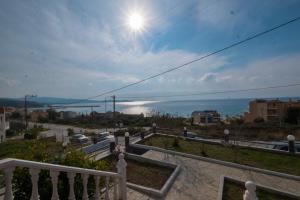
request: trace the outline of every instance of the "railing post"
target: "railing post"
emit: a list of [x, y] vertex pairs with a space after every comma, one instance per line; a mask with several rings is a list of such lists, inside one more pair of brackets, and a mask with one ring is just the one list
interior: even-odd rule
[[156, 123], [153, 123], [152, 126], [152, 132], [155, 133], [156, 133]]
[[288, 149], [290, 153], [295, 153], [295, 136], [293, 135], [289, 135], [287, 136], [288, 144]]
[[39, 200], [38, 188], [38, 184], [39, 174], [40, 170], [38, 169], [30, 169], [31, 178], [32, 186], [31, 200]]
[[105, 200], [109, 200], [109, 177], [108, 175], [105, 179], [105, 185], [106, 189], [105, 194]]
[[12, 186], [12, 182], [14, 167], [12, 168], [13, 167], [8, 167], [8, 168], [4, 170], [5, 178], [5, 196], [4, 200], [12, 200], [13, 198]]
[[118, 185], [118, 178], [114, 178], [114, 186], [113, 190], [114, 196], [114, 200], [118, 200], [118, 193], [117, 189]]
[[184, 137], [187, 137], [187, 128], [185, 126], [184, 129], [183, 133]]
[[51, 200], [59, 200], [59, 197], [57, 188], [58, 178], [59, 172], [55, 171], [51, 171], [50, 169], [50, 174], [52, 182], [53, 187], [52, 192], [52, 196]]
[[88, 179], [89, 175], [87, 174], [83, 174], [82, 178], [83, 180], [83, 200], [89, 200], [88, 196], [87, 187]]
[[100, 196], [99, 185], [99, 181], [100, 177], [98, 176], [94, 176], [95, 184], [95, 197], [94, 195], [95, 200], [100, 200]]
[[130, 138], [129, 132], [126, 132], [124, 136], [125, 140], [125, 151], [128, 152], [129, 152], [130, 146], [129, 142], [130, 140], [129, 136]]
[[126, 200], [127, 200], [126, 182], [126, 168], [127, 164], [124, 158], [124, 154], [122, 153], [120, 153], [119, 156], [119, 160], [117, 164], [118, 174], [121, 175], [121, 178], [119, 182], [119, 199]]
[[229, 137], [230, 131], [227, 129], [225, 129], [224, 132], [224, 139], [225, 143], [229, 143]]
[[69, 181], [69, 185], [70, 187], [68, 200], [75, 200], [74, 185], [74, 179], [76, 175], [75, 173], [68, 173], [67, 176]]
[[245, 184], [246, 190], [243, 196], [243, 200], [258, 200], [257, 196], [256, 195], [256, 187], [255, 183], [251, 181], [247, 181]]

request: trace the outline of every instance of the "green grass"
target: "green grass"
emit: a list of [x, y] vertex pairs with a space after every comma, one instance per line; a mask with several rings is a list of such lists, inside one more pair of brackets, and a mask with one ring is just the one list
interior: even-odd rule
[[[173, 171], [173, 169], [168, 167], [163, 167], [158, 165], [141, 162], [136, 161], [131, 159], [125, 158], [127, 163], [127, 181], [135, 184], [160, 190], [171, 175]], [[116, 172], [116, 168], [117, 160], [115, 156], [111, 155], [111, 156], [102, 159], [108, 163], [108, 170], [111, 171]]]
[[47, 138], [49, 139], [31, 140], [10, 140], [6, 142], [0, 144], [0, 159], [9, 158], [15, 158], [31, 160], [39, 160], [39, 158], [52, 158], [56, 156], [59, 156], [63, 151], [63, 149], [61, 143], [57, 143], [55, 142], [55, 138]]
[[[225, 200], [242, 200], [245, 189], [244, 185], [228, 180], [225, 180], [224, 185], [223, 191], [223, 195], [222, 199]], [[278, 194], [267, 191], [261, 189], [257, 189], [256, 193], [259, 200], [296, 200], [296, 198], [293, 198]]]
[[300, 157], [293, 155], [287, 155], [257, 150], [249, 148], [227, 147], [222, 145], [205, 143], [196, 141], [192, 141], [184, 140], [178, 137], [178, 145], [176, 145], [175, 138], [166, 136], [156, 135], [147, 139], [141, 143], [146, 145], [153, 146], [185, 153], [212, 158], [225, 161], [232, 162], [244, 165], [271, 170], [294, 175], [300, 176]]

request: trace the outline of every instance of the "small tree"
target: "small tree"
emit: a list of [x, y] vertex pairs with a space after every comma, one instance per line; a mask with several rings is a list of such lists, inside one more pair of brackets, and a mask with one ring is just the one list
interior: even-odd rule
[[70, 136], [74, 134], [74, 130], [72, 128], [68, 128], [67, 130], [68, 134], [68, 136]]
[[288, 108], [287, 111], [285, 119], [285, 122], [292, 124], [299, 124], [300, 122], [300, 108], [296, 108], [290, 107], [292, 108]]
[[178, 137], [175, 137], [173, 141], [172, 146], [176, 148], [179, 147], [180, 147], [179, 141]]
[[264, 123], [265, 122], [264, 118], [260, 117], [258, 117], [254, 119], [254, 123]]

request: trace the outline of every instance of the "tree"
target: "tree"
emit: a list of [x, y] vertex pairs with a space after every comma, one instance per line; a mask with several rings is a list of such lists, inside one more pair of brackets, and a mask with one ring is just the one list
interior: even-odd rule
[[72, 128], [68, 128], [67, 130], [68, 134], [68, 136], [70, 136], [74, 134], [74, 130]]
[[285, 118], [285, 122], [292, 124], [299, 124], [300, 122], [300, 108], [295, 107], [291, 107], [287, 109], [286, 117]]
[[48, 109], [47, 112], [48, 112], [48, 116], [50, 121], [55, 121], [58, 115], [58, 114], [55, 110], [51, 109]]
[[260, 117], [258, 117], [254, 119], [254, 123], [264, 123], [265, 122], [264, 118]]

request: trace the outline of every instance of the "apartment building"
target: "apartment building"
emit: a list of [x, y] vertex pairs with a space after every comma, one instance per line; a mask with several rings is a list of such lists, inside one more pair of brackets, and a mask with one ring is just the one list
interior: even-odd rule
[[216, 110], [205, 110], [203, 111], [195, 111], [192, 113], [193, 123], [193, 124], [202, 125], [212, 125], [220, 123], [221, 120], [220, 115]]
[[267, 122], [279, 122], [283, 120], [285, 116], [288, 109], [288, 108], [293, 107], [300, 107], [300, 101], [295, 101], [291, 99], [288, 100], [290, 101], [282, 101], [278, 99], [270, 100], [261, 99], [257, 99], [249, 102], [249, 112], [244, 113], [244, 119], [246, 123], [251, 123], [260, 118]]
[[6, 139], [6, 130], [10, 129], [9, 128], [9, 123], [6, 118], [6, 111], [4, 107], [0, 108], [0, 143], [4, 142]]

